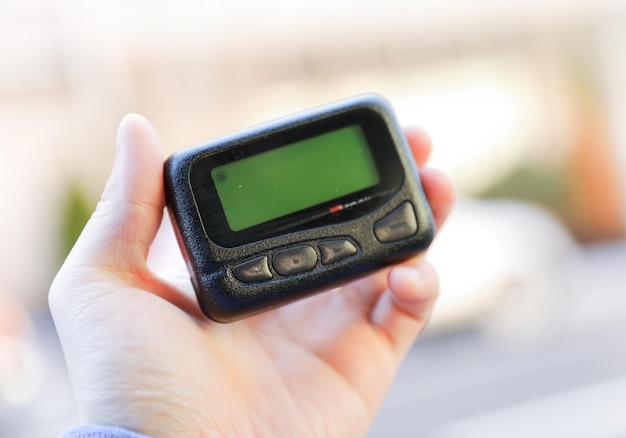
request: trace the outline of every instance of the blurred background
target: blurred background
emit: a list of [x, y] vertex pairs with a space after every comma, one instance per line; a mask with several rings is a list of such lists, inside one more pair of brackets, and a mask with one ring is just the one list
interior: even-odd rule
[[441, 273], [442, 295], [430, 328], [410, 353], [369, 436], [373, 437], [626, 437], [626, 59], [626, 1], [594, 0], [315, 0], [148, 1], [0, 0], [0, 148], [2, 155], [0, 241], [0, 437], [51, 437], [77, 421], [67, 373], [46, 303], [47, 286], [98, 199], [112, 164], [117, 123], [128, 111], [145, 114], [160, 132], [167, 153], [276, 116], [364, 92], [379, 92], [391, 100], [402, 123], [426, 128], [436, 145], [431, 164], [447, 171], [456, 182], [460, 200], [432, 248], [431, 258]]

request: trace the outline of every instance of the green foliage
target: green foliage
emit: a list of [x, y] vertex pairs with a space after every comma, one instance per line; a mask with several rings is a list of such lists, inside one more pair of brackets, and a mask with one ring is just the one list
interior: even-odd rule
[[512, 171], [506, 178], [480, 195], [485, 198], [514, 199], [529, 202], [543, 206], [557, 213], [563, 213], [567, 208], [566, 204], [569, 190], [566, 179], [560, 172], [553, 170], [543, 170], [536, 167], [526, 166], [522, 165]]
[[63, 202], [61, 223], [60, 238], [61, 259], [64, 260], [69, 253], [91, 215], [95, 207], [96, 202], [91, 197], [86, 194], [77, 181], [74, 181], [69, 184], [65, 198]]

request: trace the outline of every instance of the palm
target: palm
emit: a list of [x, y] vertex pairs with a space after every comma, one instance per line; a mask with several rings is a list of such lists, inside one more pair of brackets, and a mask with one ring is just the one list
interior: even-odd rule
[[[187, 292], [156, 276], [147, 267], [146, 257], [160, 223], [163, 209], [162, 164], [154, 134], [144, 122], [132, 118], [121, 131], [120, 142], [129, 144], [118, 159], [103, 200], [51, 288], [50, 302], [74, 384], [80, 415], [85, 421], [125, 426], [155, 436], [353, 436], [365, 433], [401, 359], [429, 315], [437, 290], [434, 274], [427, 265], [416, 259], [405, 264], [419, 266], [424, 278], [416, 284], [400, 269], [386, 270], [320, 295], [232, 324], [216, 324], [205, 319]], [[436, 220], [440, 225], [451, 203], [451, 188], [439, 178], [422, 176]], [[428, 154], [427, 144], [418, 143], [413, 149], [420, 164]]]
[[[383, 284], [384, 273], [378, 273], [378, 281], [354, 283], [340, 291], [333, 291], [232, 324], [224, 325], [198, 320], [156, 296], [134, 288], [116, 289], [105, 295], [103, 307], [134, 309], [132, 314], [112, 314], [97, 333], [99, 340], [129, 339], [107, 362], [89, 371], [94, 386], [79, 388], [86, 394], [78, 394], [78, 398], [90, 399], [89, 394], [121, 389], [118, 395], [125, 412], [137, 412], [132, 417], [157, 416], [168, 408], [158, 396], [164, 385], [177, 389], [176, 398], [183, 405], [186, 415], [180, 424], [195, 425], [194, 430], [208, 430], [227, 436], [245, 436], [254, 430], [267, 429], [267, 423], [274, 421], [285, 430], [273, 429], [277, 436], [304, 436], [324, 425], [318, 419], [337, 419], [327, 422], [338, 430], [320, 430], [318, 435], [351, 436], [357, 431], [363, 434], [391, 378], [396, 362], [388, 341], [372, 328], [368, 318], [367, 307], [381, 291], [371, 285]], [[126, 375], [119, 373], [120, 362], [133, 377], [133, 387], [140, 388], [145, 396], [139, 400], [128, 389]], [[94, 320], [93, 312], [101, 315], [104, 311], [97, 302], [80, 315], [87, 323]], [[220, 422], [206, 421], [234, 416], [240, 418], [230, 423], [231, 430], [225, 430]], [[107, 408], [92, 403], [86, 417], [100, 415]], [[162, 430], [147, 430], [154, 436], [172, 436]], [[143, 352], [141, 360], [135, 360], [138, 351]], [[381, 382], [379, 375], [389, 376]], [[286, 416], [291, 422], [281, 421]], [[151, 406], [145, 400], [154, 400]], [[188, 391], [200, 387], [200, 391]], [[111, 303], [112, 295], [117, 302]]]

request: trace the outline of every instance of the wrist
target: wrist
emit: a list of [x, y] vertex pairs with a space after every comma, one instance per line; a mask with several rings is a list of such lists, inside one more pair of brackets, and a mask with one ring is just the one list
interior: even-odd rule
[[151, 438], [148, 436], [126, 429], [115, 426], [108, 426], [92, 424], [85, 424], [72, 427], [62, 433], [59, 438]]

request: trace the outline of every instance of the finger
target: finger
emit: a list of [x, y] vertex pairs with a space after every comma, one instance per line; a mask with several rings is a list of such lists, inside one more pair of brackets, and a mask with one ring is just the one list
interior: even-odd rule
[[430, 155], [432, 148], [432, 143], [430, 138], [426, 132], [416, 127], [405, 128], [405, 135], [406, 137], [414, 157], [415, 161], [420, 168], [424, 166]]
[[[436, 169], [425, 167], [421, 171], [422, 184], [430, 205], [434, 218], [437, 231], [441, 228], [453, 206], [455, 198], [455, 192], [452, 180], [444, 173]], [[352, 293], [359, 296], [364, 309], [371, 309], [376, 303], [381, 292], [387, 286], [388, 269], [383, 269], [373, 274], [350, 283], [344, 287], [344, 293]], [[416, 263], [411, 261], [407, 263]]]
[[389, 342], [396, 359], [400, 361], [416, 338], [422, 331], [430, 318], [433, 308], [439, 293], [439, 282], [437, 274], [431, 264], [422, 258], [412, 260], [410, 264], [397, 266], [390, 270], [388, 278], [389, 290], [382, 295], [371, 313], [371, 323]]
[[429, 157], [432, 150], [432, 143], [430, 138], [426, 132], [419, 128], [415, 127], [405, 128], [405, 134], [415, 160], [420, 170], [420, 174], [423, 186], [436, 221], [437, 229], [441, 227], [454, 203], [455, 195], [454, 187], [451, 179], [444, 173], [434, 169], [424, 167]]
[[132, 114], [125, 117], [121, 123], [118, 132], [116, 157], [113, 170], [97, 208], [83, 231], [72, 252], [71, 257], [80, 257], [82, 263], [95, 264], [112, 268], [133, 271], [144, 266], [149, 248], [161, 223], [164, 205], [163, 176], [163, 158], [159, 139], [154, 129], [149, 122], [140, 116]]
[[453, 182], [447, 174], [436, 169], [425, 167], [420, 172], [422, 185], [432, 211], [435, 221], [437, 230], [439, 230], [445, 221], [453, 206], [456, 195]]

